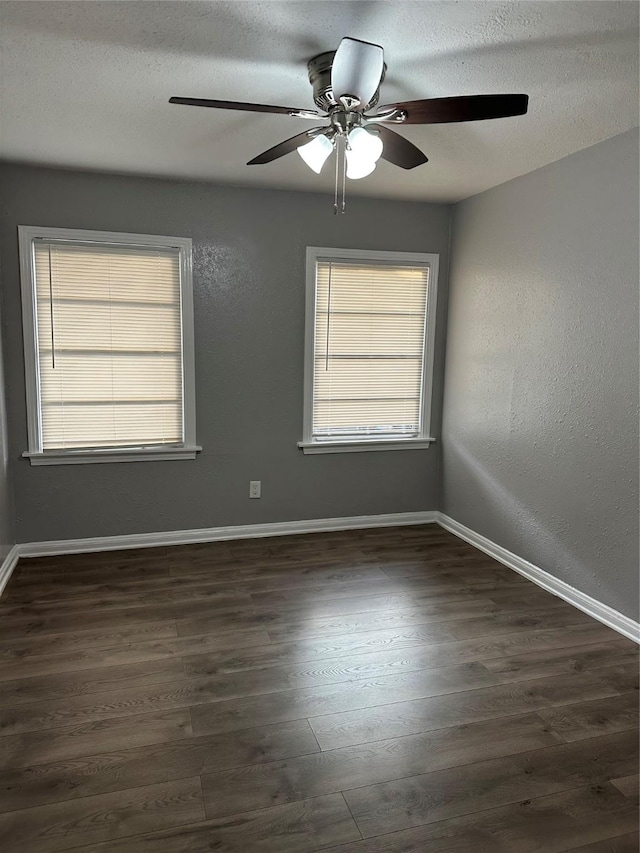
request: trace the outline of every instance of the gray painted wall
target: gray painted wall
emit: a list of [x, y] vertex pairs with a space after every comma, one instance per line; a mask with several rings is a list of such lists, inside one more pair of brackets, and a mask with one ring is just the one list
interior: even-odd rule
[[[5, 343], [11, 460], [16, 499], [18, 542], [276, 521], [436, 509], [439, 489], [439, 443], [426, 450], [305, 456], [296, 448], [302, 429], [305, 256], [306, 245], [435, 252], [441, 255], [439, 311], [443, 322], [446, 309], [447, 257], [450, 210], [448, 206], [351, 198], [346, 216], [334, 217], [329, 195], [255, 190], [4, 165], [2, 169], [1, 249], [4, 263]], [[205, 449], [196, 461], [154, 462], [32, 468], [20, 455], [27, 445], [17, 234], [18, 224], [41, 225], [188, 236], [193, 238], [198, 439]], [[442, 334], [437, 343], [434, 419], [435, 435], [439, 435], [444, 340]], [[263, 498], [248, 500], [249, 479], [263, 480]]]
[[629, 616], [637, 619], [638, 591], [638, 132], [633, 130], [458, 204], [454, 217], [443, 431], [443, 511], [458, 521]]
[[2, 313], [0, 310], [0, 565], [16, 542], [15, 531], [15, 513], [9, 463], [9, 448], [7, 426], [4, 369], [2, 351], [2, 326], [1, 319]]

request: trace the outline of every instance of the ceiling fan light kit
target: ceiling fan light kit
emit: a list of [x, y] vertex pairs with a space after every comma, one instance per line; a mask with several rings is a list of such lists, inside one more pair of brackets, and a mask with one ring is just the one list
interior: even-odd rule
[[320, 134], [314, 138], [309, 142], [305, 143], [297, 148], [298, 153], [306, 164], [315, 172], [319, 175], [324, 164], [328, 158], [333, 152], [334, 148], [333, 142], [329, 140], [326, 135]]
[[[315, 104], [321, 111], [259, 104], [192, 98], [171, 97], [170, 103], [287, 115], [291, 117], [312, 120], [328, 120], [329, 124], [307, 130], [276, 145], [249, 161], [248, 165], [259, 165], [271, 162], [296, 150], [311, 169], [319, 174], [332, 152], [336, 150], [334, 213], [345, 212], [345, 178], [356, 180], [372, 174], [380, 157], [403, 169], [412, 169], [427, 162], [428, 158], [411, 142], [385, 125], [448, 123], [500, 118], [526, 114], [528, 107], [528, 96], [524, 94], [459, 96], [411, 101], [377, 107], [380, 87], [386, 72], [383, 50], [379, 45], [347, 37], [342, 39], [337, 51], [319, 54], [307, 64]], [[340, 174], [342, 178], [342, 201], [338, 206], [338, 193]], [[376, 109], [372, 115], [365, 112]]]

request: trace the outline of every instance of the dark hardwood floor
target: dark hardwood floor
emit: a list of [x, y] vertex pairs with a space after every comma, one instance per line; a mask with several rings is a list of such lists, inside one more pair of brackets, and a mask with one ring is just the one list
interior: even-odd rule
[[339, 853], [625, 853], [638, 852], [638, 646], [435, 526], [364, 530], [21, 561], [0, 601], [0, 849], [6, 853], [253, 853], [306, 853], [326, 849]]

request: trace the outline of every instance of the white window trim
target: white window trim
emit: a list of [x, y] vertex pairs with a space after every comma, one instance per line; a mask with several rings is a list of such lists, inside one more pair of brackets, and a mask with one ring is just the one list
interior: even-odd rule
[[[439, 254], [345, 249], [321, 247], [306, 247], [306, 301], [305, 324], [303, 437], [297, 446], [306, 454], [317, 454], [374, 451], [426, 449], [436, 440], [431, 434], [431, 413], [434, 361]], [[416, 264], [429, 266], [429, 280], [426, 311], [424, 361], [422, 392], [422, 430], [419, 436], [405, 439], [361, 439], [350, 441], [319, 441], [313, 439], [313, 382], [316, 286], [316, 263], [321, 259], [338, 261], [347, 260], [377, 261], [392, 264]]]
[[[192, 242], [191, 238], [33, 226], [18, 226], [23, 324], [28, 438], [28, 450], [21, 454], [30, 460], [31, 465], [83, 464], [89, 463], [189, 459], [193, 459], [202, 448], [196, 444], [194, 330], [192, 275]], [[42, 451], [41, 421], [38, 400], [39, 377], [37, 347], [35, 270], [33, 245], [36, 238], [60, 241], [117, 244], [127, 246], [177, 248], [179, 253], [183, 363], [183, 420], [184, 442], [175, 446], [125, 447]]]

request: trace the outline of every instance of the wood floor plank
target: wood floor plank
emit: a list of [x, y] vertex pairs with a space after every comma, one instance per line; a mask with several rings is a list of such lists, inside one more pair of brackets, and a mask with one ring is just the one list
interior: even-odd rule
[[464, 639], [468, 638], [492, 636], [504, 633], [511, 633], [520, 630], [530, 630], [538, 627], [542, 628], [563, 627], [574, 625], [589, 624], [591, 620], [580, 611], [575, 609], [560, 612], [555, 608], [528, 611], [527, 615], [513, 614], [500, 614], [446, 623], [446, 628], [451, 632], [451, 639]]
[[144, 622], [140, 624], [116, 629], [71, 631], [61, 634], [17, 636], [0, 642], [0, 664], [3, 665], [17, 659], [21, 659], [44, 654], [66, 653], [94, 648], [112, 648], [116, 646], [158, 639], [173, 638], [177, 636], [175, 619], [167, 619], [159, 622]]
[[153, 553], [134, 555], [130, 552], [99, 552], [35, 558], [21, 558], [16, 573], [16, 579], [18, 583], [28, 579], [47, 580], [51, 578], [75, 577], [84, 573], [92, 573], [94, 576], [104, 574], [104, 566], [108, 566], [110, 576], [127, 577], [152, 575], [158, 577], [168, 577], [168, 569], [164, 562], [164, 554], [158, 554], [155, 548]]
[[439, 626], [419, 626], [411, 629], [386, 629], [349, 635], [338, 635], [327, 638], [306, 638], [285, 643], [266, 644], [236, 651], [213, 653], [209, 656], [210, 662], [218, 665], [218, 671], [231, 672], [264, 667], [277, 666], [295, 661], [318, 661], [334, 657], [346, 657], [389, 650], [408, 649], [428, 645], [439, 640], [444, 642], [449, 635], [447, 631]]
[[457, 586], [463, 586], [489, 597], [491, 592], [509, 588], [514, 590], [521, 589], [528, 583], [522, 576], [514, 573], [507, 579], [501, 580], [483, 579], [481, 574], [474, 578], [467, 576], [454, 578], [450, 576], [440, 577], [430, 577], [428, 573], [423, 576], [412, 578], [388, 578], [395, 586], [411, 592], [415, 596], [429, 595], [433, 592], [442, 592]]
[[[412, 672], [477, 661], [483, 661], [487, 656], [495, 663], [495, 655], [522, 647], [522, 636], [527, 636], [530, 645], [542, 647], [580, 638], [576, 635], [567, 638], [562, 630], [533, 635], [510, 635], [492, 643], [468, 641], [434, 645], [422, 645], [407, 649], [402, 648], [385, 651], [299, 662], [292, 656], [294, 661], [278, 665], [228, 671], [218, 655], [206, 654], [183, 658], [186, 676], [196, 678], [217, 677], [221, 698], [230, 698], [234, 695], [252, 695], [310, 686], [344, 682], [367, 678], [375, 678], [403, 672]], [[521, 680], [513, 678], [506, 679], [500, 672], [499, 681]], [[544, 677], [547, 673], [532, 673], [532, 677]], [[563, 654], [563, 649], [551, 649], [559, 655]]]
[[639, 773], [635, 772], [630, 775], [624, 777], [613, 779], [611, 780], [613, 785], [625, 796], [631, 799], [636, 803], [638, 803], [640, 795], [639, 785], [640, 781]]
[[[133, 594], [118, 591], [102, 595], [86, 595], [79, 592], [74, 595], [65, 595], [63, 601], [15, 601], [0, 608], [0, 618], [38, 618], [45, 620], [67, 614], [76, 614], [97, 609], [102, 613], [106, 613], [138, 607], [144, 608], [143, 613], [151, 607], [162, 608], [172, 604], [186, 606], [188, 602], [208, 602], [214, 608], [222, 604], [226, 607], [235, 604], [237, 608], [248, 603], [248, 594], [234, 588], [233, 594], [227, 585], [217, 584], [184, 585], [175, 589], [160, 589], [156, 580], [153, 589]], [[221, 586], [226, 586], [223, 593]]]
[[[322, 568], [318, 567], [315, 571], [306, 573], [282, 570], [281, 572], [272, 574], [255, 572], [245, 575], [229, 570], [225, 577], [220, 571], [215, 575], [221, 587], [227, 584], [233, 584], [240, 592], [261, 591], [293, 590], [306, 587], [314, 584], [321, 585], [351, 584], [356, 583], [364, 584], [389, 581], [388, 577], [381, 568], [376, 565], [363, 564], [345, 568], [338, 567]], [[174, 569], [170, 569], [170, 573], [185, 577], [193, 576], [182, 565]]]
[[[238, 616], [247, 615], [255, 619], [255, 624], [265, 628], [274, 625], [296, 622], [306, 619], [335, 618], [360, 614], [374, 614], [416, 609], [421, 606], [410, 596], [405, 593], [394, 595], [378, 595], [330, 599], [301, 607], [295, 600], [274, 606], [262, 605], [253, 601], [241, 610], [235, 609], [218, 610], [206, 615], [180, 618], [176, 621], [181, 635], [197, 634], [218, 631], [230, 621], [234, 625]], [[451, 600], [453, 596], [448, 596], [446, 603], [451, 606], [463, 606], [478, 600], [475, 594], [461, 600]]]
[[536, 607], [541, 602], [547, 603], [554, 601], [562, 605], [567, 604], [562, 599], [554, 595], [547, 590], [530, 583], [529, 586], [520, 587], [516, 589], [508, 587], [494, 591], [490, 597], [498, 603], [506, 602], [512, 604], [523, 606], [527, 606], [530, 602], [534, 602]]
[[[250, 596], [252, 604], [258, 611], [280, 609], [286, 612], [296, 609], [316, 612], [320, 615], [334, 615], [324, 609], [339, 606], [339, 602], [345, 602], [347, 607], [349, 599], [358, 600], [364, 596], [378, 598], [403, 596], [411, 600], [416, 607], [417, 597], [413, 590], [406, 589], [403, 584], [388, 582], [367, 585], [366, 591], [359, 584], [344, 584], [340, 588], [328, 586], [314, 586], [295, 591], [280, 590], [268, 592], [251, 592]], [[477, 589], [461, 584], [449, 585], [432, 590], [426, 603], [431, 604], [471, 601], [478, 597]], [[420, 595], [426, 595], [425, 591], [419, 591]]]
[[[474, 558], [480, 562], [488, 559], [487, 555], [467, 543], [460, 541], [430, 539], [426, 542], [414, 541], [396, 542], [386, 549], [386, 555], [390, 561], [399, 556], [419, 557], [423, 555], [429, 558], [436, 558], [440, 555], [450, 558]], [[377, 553], [379, 546], [375, 544], [367, 545], [363, 543], [359, 546], [364, 553]]]
[[194, 580], [172, 577], [168, 574], [159, 576], [149, 573], [142, 577], [120, 579], [108, 570], [102, 570], [89, 577], [83, 577], [79, 574], [43, 580], [38, 577], [25, 578], [12, 584], [2, 598], [7, 604], [12, 603], [54, 604], [64, 589], [65, 599], [72, 599], [79, 602], [83, 598], [94, 600], [116, 595], [121, 596], [123, 601], [129, 596], [142, 596], [163, 591], [176, 591], [206, 588], [210, 586], [207, 577], [200, 577]]
[[200, 735], [292, 720], [318, 713], [335, 713], [341, 710], [370, 708], [386, 704], [391, 696], [395, 698], [440, 695], [496, 683], [495, 677], [490, 675], [478, 662], [407, 674], [403, 673], [371, 680], [361, 680], [324, 686], [298, 689], [192, 706], [191, 711], [194, 733]]
[[400, 656], [408, 663], [406, 669], [416, 670], [496, 658], [497, 655], [567, 647], [583, 644], [590, 644], [611, 638], [613, 632], [594, 622], [584, 626], [518, 632], [513, 634], [435, 644], [427, 642], [421, 632], [383, 631], [344, 637], [332, 637], [329, 642], [316, 638], [295, 642], [274, 644], [235, 651], [210, 652], [203, 655], [185, 656], [186, 666], [193, 665], [193, 675], [200, 673], [209, 675], [238, 672], [306, 663], [324, 668], [324, 662], [345, 658], [342, 665], [368, 668], [371, 663], [377, 673], [376, 660], [387, 662]]
[[[368, 615], [348, 618], [344, 617], [319, 618], [314, 616], [298, 622], [285, 621], [279, 626], [268, 626], [268, 632], [272, 642], [286, 641], [299, 637], [325, 636], [331, 634], [345, 634], [389, 627], [401, 627], [424, 624], [457, 622], [465, 619], [473, 620], [487, 616], [508, 616], [498, 605], [492, 604], [481, 597], [465, 604], [458, 602], [448, 604], [434, 605], [394, 611], [372, 617]], [[456, 624], [453, 632], [456, 637], [459, 629]], [[182, 626], [178, 622], [178, 632], [182, 632]], [[513, 616], [506, 624], [512, 625]], [[476, 635], [472, 629], [470, 636]]]
[[48, 853], [118, 838], [120, 845], [129, 843], [123, 840], [126, 836], [198, 821], [204, 817], [199, 777], [156, 785], [36, 807], [21, 811], [0, 814], [0, 847], [4, 843], [7, 849], [19, 850], [23, 853]]
[[69, 760], [102, 752], [124, 750], [150, 744], [160, 744], [193, 736], [191, 719], [187, 708], [172, 711], [151, 713], [144, 715], [108, 720], [0, 738], [0, 772], [18, 768], [24, 768], [49, 762]]
[[454, 580], [480, 580], [493, 583], [498, 583], [513, 580], [513, 571], [498, 564], [490, 558], [486, 557], [481, 561], [474, 557], [471, 561], [461, 562], [448, 561], [444, 565], [442, 560], [435, 566], [430, 562], [422, 561], [400, 565], [390, 566], [385, 562], [384, 572], [388, 577], [397, 578], [433, 578]]
[[[511, 610], [518, 610], [523, 613], [527, 612], [531, 607], [540, 608], [561, 607], [566, 606], [565, 602], [535, 587], [531, 593], [523, 582], [523, 578], [515, 573], [512, 573], [513, 577], [500, 583], [486, 584], [484, 589], [478, 589], [476, 584], [471, 585], [469, 589], [476, 590], [476, 594], [482, 594], [496, 604]], [[421, 603], [428, 601], [434, 593], [431, 584], [418, 584], [411, 585], [411, 593], [414, 599]], [[537, 592], [544, 592], [544, 595], [538, 595]], [[440, 594], [444, 595], [446, 591], [442, 590]], [[462, 586], [462, 582], [454, 586]]]
[[640, 688], [640, 669], [638, 663], [638, 657], [626, 663], [620, 661], [614, 666], [599, 670], [599, 675], [605, 682], [613, 687], [619, 692], [625, 692], [638, 691]]
[[[427, 676], [429, 671], [460, 664], [456, 654], [442, 655], [433, 653], [433, 647], [423, 646], [406, 650], [400, 649], [391, 651], [284, 664], [277, 666], [220, 672], [215, 656], [201, 655], [184, 658], [186, 676], [198, 678], [215, 677], [219, 699], [236, 698], [303, 688], [382, 678], [391, 675], [423, 671], [423, 678]], [[463, 659], [462, 663], [474, 663]]]
[[636, 766], [638, 758], [637, 738], [628, 732], [572, 744], [557, 744], [530, 752], [427, 773], [380, 784], [344, 791], [345, 799], [364, 838], [510, 804], [588, 785], [601, 785], [618, 775], [619, 770]]
[[[57, 634], [80, 630], [120, 628], [149, 621], [159, 621], [178, 617], [202, 614], [210, 611], [210, 601], [196, 601], [160, 605], [154, 604], [101, 610], [97, 608], [73, 612], [73, 619], [67, 614], [62, 613], [42, 617], [37, 614], [20, 616], [3, 617], [0, 627], [0, 641], [34, 634]], [[243, 595], [228, 590], [220, 593], [216, 601], [239, 607], [245, 599]]]
[[542, 718], [567, 741], [571, 741], [600, 736], [604, 734], [638, 728], [639, 715], [638, 696], [636, 691], [607, 698], [596, 698], [574, 703], [565, 707], [546, 708], [539, 712]]
[[[126, 840], [126, 853], [234, 853], [249, 853], [254, 850], [263, 853], [312, 853], [316, 850], [329, 848], [361, 837], [341, 794], [329, 796], [227, 817], [164, 831], [135, 836]], [[75, 848], [75, 853], [124, 853], [121, 841]]]
[[637, 668], [639, 658], [638, 647], [623, 638], [586, 646], [538, 651], [527, 654], [514, 656], [502, 656], [482, 662], [488, 669], [497, 674], [505, 682], [600, 669], [620, 664], [632, 664]]
[[636, 832], [631, 833], [600, 841], [595, 842], [584, 846], [576, 847], [564, 851], [561, 853], [637, 853], [640, 848], [640, 834]]
[[[322, 749], [330, 749], [393, 737], [401, 736], [484, 720], [562, 706], [571, 706], [575, 703], [614, 695], [612, 689], [590, 674], [584, 673], [569, 680], [564, 677], [554, 677], [477, 689], [459, 693], [398, 702], [373, 709], [356, 710], [311, 717], [310, 722]], [[553, 726], [564, 737], [564, 731]], [[614, 702], [620, 700], [616, 694]], [[549, 722], [548, 714], [543, 717]]]
[[[511, 581], [514, 573], [506, 574], [504, 566], [480, 552], [466, 552], [459, 549], [443, 548], [436, 550], [435, 546], [431, 545], [424, 550], [407, 548], [401, 549], [385, 549], [383, 568], [388, 577], [400, 580], [446, 577], [451, 580], [455, 578], [460, 579], [466, 577], [470, 580], [487, 581], [490, 577], [493, 582], [497, 579]], [[371, 548], [370, 553], [373, 558], [377, 549]]]
[[[319, 687], [350, 682], [384, 678], [388, 676], [422, 671], [422, 678], [429, 678], [429, 672], [457, 664], [456, 660], [442, 660], [429, 654], [428, 647], [414, 649], [375, 653], [353, 656], [324, 659], [317, 661], [285, 664], [278, 666], [219, 673], [216, 663], [211, 665], [210, 656], [202, 655], [184, 658], [185, 673], [190, 677], [215, 679], [215, 688], [217, 700], [247, 697], [311, 687]], [[497, 679], [491, 683], [498, 683]]]
[[184, 678], [184, 666], [181, 657], [172, 657], [120, 666], [110, 666], [76, 672], [64, 673], [57, 672], [50, 675], [20, 678], [15, 680], [2, 682], [0, 689], [0, 707], [10, 707], [28, 703], [49, 702], [64, 698], [68, 699], [79, 696], [111, 690], [116, 691], [134, 687], [138, 688], [173, 681]]
[[561, 742], [560, 738], [549, 731], [537, 715], [529, 714], [504, 720], [484, 722], [442, 730], [436, 733], [423, 734], [290, 758], [286, 760], [236, 768], [203, 776], [202, 780], [207, 816], [211, 818], [236, 813], [239, 806], [256, 809], [386, 781], [395, 780], [429, 771], [467, 764], [498, 755], [505, 756]]
[[[252, 600], [259, 604], [274, 606], [295, 602], [300, 605], [339, 598], [359, 597], [366, 593], [368, 595], [395, 595], [402, 591], [414, 597], [427, 597], [431, 599], [437, 596], [451, 596], [456, 597], [463, 594], [472, 595], [481, 593], [487, 598], [497, 587], [492, 584], [457, 584], [452, 586], [451, 582], [431, 583], [427, 580], [419, 581], [403, 579], [397, 581], [387, 577], [386, 580], [367, 583], [365, 590], [360, 583], [336, 585], [328, 584], [315, 584], [299, 589], [284, 589], [250, 593]], [[521, 586], [520, 581], [509, 584], [512, 588]], [[504, 588], [507, 584], [503, 583], [499, 587]]]
[[[479, 598], [466, 604], [458, 603], [420, 607], [416, 605], [382, 611], [346, 614], [334, 616], [319, 616], [314, 613], [309, 613], [297, 619], [290, 614], [273, 612], [267, 617], [261, 613], [248, 614], [246, 618], [236, 617], [235, 621], [239, 628], [246, 626], [264, 627], [273, 642], [286, 642], [299, 637], [319, 637], [393, 628], [435, 623], [494, 614], [500, 612], [500, 608], [484, 599]], [[177, 620], [177, 629], [180, 636], [209, 631], [216, 623], [216, 616], [210, 618], [182, 619]], [[233, 624], [234, 617], [230, 615], [229, 624]]]
[[[368, 595], [366, 590], [361, 589], [362, 595], [329, 598], [302, 605], [297, 599], [287, 602], [282, 602], [274, 606], [259, 601], [259, 595], [250, 594], [251, 602], [251, 610], [256, 613], [262, 613], [273, 614], [279, 618], [286, 618], [294, 621], [303, 618], [307, 615], [321, 617], [334, 617], [347, 614], [376, 612], [416, 607], [416, 602], [409, 594], [401, 590], [395, 594]], [[467, 601], [474, 600], [478, 597], [474, 594], [467, 596]], [[454, 597], [449, 594], [444, 596], [449, 603]]]
[[[206, 615], [191, 615], [177, 620], [182, 626], [181, 634], [217, 633], [251, 627], [267, 627], [273, 624], [286, 624], [306, 618], [335, 618], [347, 614], [369, 613], [416, 609], [420, 606], [407, 593], [394, 596], [366, 596], [358, 598], [334, 599], [314, 603], [310, 613], [310, 607], [302, 607], [294, 603], [272, 607], [259, 606], [252, 602], [239, 610], [237, 603], [206, 607]], [[26, 638], [5, 639], [0, 645], [0, 656], [16, 657], [41, 652], [43, 647], [50, 653], [56, 650], [65, 652], [74, 648], [88, 648], [94, 646], [110, 647], [121, 643], [147, 639], [156, 636], [176, 636], [175, 620], [171, 619], [163, 622], [142, 622], [136, 626], [89, 631], [78, 631], [55, 635], [39, 633], [33, 634]], [[496, 612], [500, 609], [474, 594], [465, 597], [445, 596], [445, 606], [455, 612], [456, 607], [462, 608], [466, 605], [470, 611], [474, 608], [480, 613], [487, 608]], [[434, 603], [428, 603], [427, 608], [441, 606], [437, 597]], [[195, 610], [201, 611], [203, 607], [199, 606]]]
[[104, 666], [114, 666], [172, 657], [193, 655], [209, 651], [214, 653], [221, 649], [230, 649], [235, 650], [254, 646], [263, 650], [270, 645], [268, 634], [257, 629], [252, 629], [244, 631], [184, 637], [128, 644], [102, 649], [98, 648], [64, 654], [36, 655], [6, 664], [0, 668], [0, 680], [13, 680], [20, 677], [32, 677], [58, 672], [68, 672], [91, 669]]
[[[305, 756], [320, 750], [306, 719], [293, 722], [197, 738], [191, 737], [133, 748], [79, 756], [73, 759], [67, 757], [53, 762], [0, 772], [0, 811], [11, 811], [70, 799], [107, 793], [132, 787], [142, 787], [162, 782], [219, 772], [232, 768], [285, 759], [291, 756]], [[536, 735], [523, 729], [522, 737], [531, 743]], [[538, 741], [543, 742], [543, 737], [538, 733]], [[538, 721], [538, 729], [544, 725]]]
[[589, 844], [636, 831], [638, 817], [633, 805], [610, 784], [575, 789], [569, 791], [416, 827], [333, 848], [332, 853], [431, 853], [562, 853], [579, 845]]
[[[58, 572], [52, 569], [40, 574], [17, 572], [10, 593], [4, 601], [11, 603], [25, 596], [43, 596], [43, 602], [53, 603], [54, 586], [63, 587], [71, 594], [101, 596], [121, 591], [131, 593], [154, 589], [159, 593], [164, 589], [177, 592], [182, 585], [212, 587], [228, 584], [246, 584], [264, 580], [264, 591], [281, 588], [304, 587], [305, 581], [320, 584], [338, 582], [347, 583], [365, 579], [382, 581], [392, 579], [385, 569], [393, 570], [422, 582], [426, 581], [439, 582], [457, 580], [460, 584], [466, 576], [471, 581], [481, 583], [498, 580], [523, 584], [522, 578], [486, 557], [479, 560], [476, 555], [455, 559], [435, 559], [427, 557], [404, 557], [394, 567], [393, 558], [386, 552], [383, 565], [379, 559], [360, 554], [352, 557], [342, 552], [333, 557], [324, 555], [301, 559], [284, 558], [269, 562], [262, 558], [251, 561], [234, 559], [219, 564], [207, 562], [200, 566], [181, 560], [163, 559], [166, 585], [154, 587], [154, 578], [160, 577], [160, 571], [155, 571], [151, 564], [139, 569], [109, 564], [109, 580], [105, 580], [103, 564]], [[168, 565], [170, 574], [166, 575]]]

